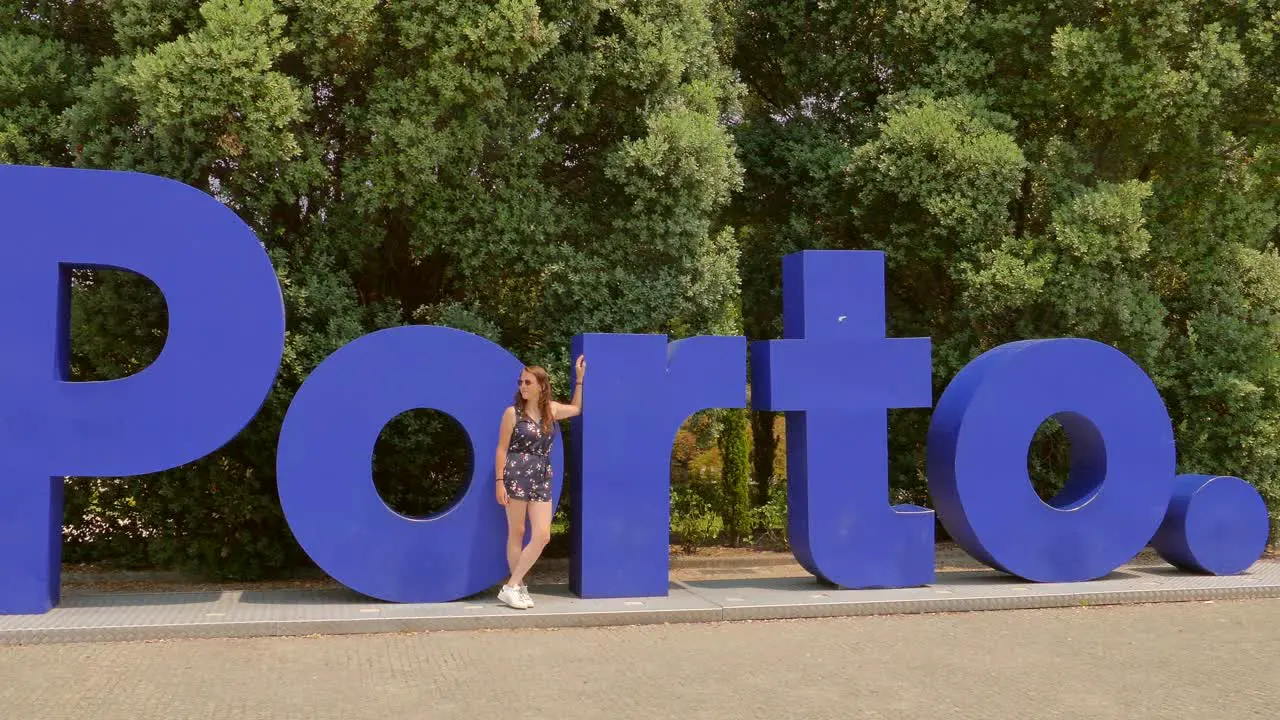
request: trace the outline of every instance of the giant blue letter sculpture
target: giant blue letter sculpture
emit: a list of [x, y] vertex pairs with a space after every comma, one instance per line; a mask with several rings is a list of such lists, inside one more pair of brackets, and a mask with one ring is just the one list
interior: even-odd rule
[[573, 484], [571, 589], [585, 598], [664, 596], [668, 594], [671, 448], [676, 435], [685, 418], [702, 409], [742, 407], [746, 404], [745, 338], [739, 337], [694, 337], [670, 343], [660, 335], [592, 335], [575, 338], [573, 355], [583, 352], [591, 359], [591, 379], [584, 393], [585, 413], [575, 425], [579, 433], [573, 447], [580, 480]]
[[[48, 611], [59, 598], [63, 477], [68, 476], [126, 476], [157, 472], [201, 458], [235, 436], [255, 414], [271, 388], [283, 350], [284, 316], [280, 289], [270, 261], [253, 232], [216, 200], [187, 186], [153, 176], [112, 172], [5, 166], [0, 168], [0, 216], [4, 223], [0, 252], [0, 393], [0, 614]], [[145, 276], [158, 286], [168, 306], [169, 328], [166, 344], [155, 362], [132, 377], [105, 382], [69, 382], [69, 269], [75, 266], [125, 269]]]
[[786, 410], [789, 534], [796, 557], [808, 571], [839, 586], [854, 588], [919, 586], [934, 580], [933, 513], [917, 506], [888, 506], [887, 409], [929, 407], [932, 399], [929, 339], [886, 339], [884, 260], [880, 252], [807, 251], [784, 257], [784, 340], [753, 343], [753, 406], [761, 410]]
[[[162, 178], [128, 173], [0, 166], [0, 441], [0, 614], [44, 612], [58, 602], [64, 476], [126, 476], [156, 472], [198, 459], [231, 439], [252, 418], [273, 384], [283, 348], [284, 316], [279, 285], [262, 244], [233, 213], [202, 192]], [[962, 548], [995, 568], [1035, 581], [1080, 581], [1107, 575], [1152, 542], [1164, 558], [1182, 569], [1219, 574], [1242, 572], [1261, 556], [1268, 536], [1268, 512], [1257, 490], [1235, 477], [1176, 475], [1171, 420], [1153, 383], [1131, 359], [1101, 343], [1072, 339], [1015, 342], [983, 354], [958, 374], [940, 399], [928, 436], [928, 479], [939, 518]], [[520, 363], [504, 349], [478, 336], [447, 328], [414, 326], [380, 331], [350, 343], [320, 365], [295, 396], [282, 428], [277, 467], [282, 508], [300, 544], [323, 569], [358, 592], [393, 601], [450, 601], [483, 591], [506, 575], [503, 513], [493, 498], [493, 460], [501, 410], [513, 397]], [[887, 410], [931, 405], [930, 340], [885, 338], [884, 256], [868, 252], [804, 252], [784, 258], [784, 339], [753, 345], [754, 407], [788, 412], [789, 532], [797, 558], [810, 572], [843, 587], [906, 587], [933, 582], [933, 513], [920, 507], [888, 505]], [[684, 419], [703, 408], [743, 407], [746, 399], [744, 338], [701, 336], [668, 344], [665, 336], [587, 335], [574, 339], [574, 356], [585, 351], [593, 367], [584, 416], [576, 421], [571, 586], [582, 597], [663, 596], [667, 590], [671, 442]], [[152, 279], [167, 301], [170, 330], [155, 363], [128, 378], [106, 382], [68, 382], [70, 269], [76, 266], [125, 269]], [[426, 407], [448, 412], [466, 428], [475, 459], [472, 483], [456, 505], [433, 518], [405, 518], [387, 507], [372, 484], [371, 453], [384, 424], [406, 410]], [[1061, 421], [1072, 443], [1073, 465], [1065, 489], [1048, 504], [1036, 497], [1027, 473], [1027, 449], [1042, 421]], [[555, 497], [559, 497], [563, 450], [558, 440], [553, 449]]]
[[[504, 514], [494, 497], [495, 454], [502, 409], [513, 401], [522, 364], [508, 352], [482, 337], [444, 327], [412, 326], [380, 331], [351, 342], [326, 359], [310, 376], [294, 398], [282, 428], [277, 461], [278, 486], [282, 505], [293, 533], [310, 557], [331, 576], [353, 589], [379, 599], [401, 602], [443, 602], [476, 594], [502, 580], [506, 574]], [[380, 497], [372, 480], [372, 454], [381, 429], [397, 415], [415, 408], [433, 408], [449, 414], [462, 425], [472, 444], [473, 476], [461, 499], [443, 513], [427, 518], [409, 518], [394, 512]], [[553, 503], [559, 500], [563, 451], [558, 438], [553, 446]]]
[[[939, 401], [928, 437], [928, 480], [940, 520], [961, 548], [991, 566], [1029, 580], [1051, 582], [1083, 581], [1107, 575], [1140, 552], [1160, 526], [1170, 500], [1175, 470], [1174, 438], [1169, 415], [1153, 383], [1133, 361], [1112, 347], [1088, 340], [1062, 339], [1014, 342], [983, 354], [958, 374]], [[1049, 417], [1061, 422], [1071, 443], [1072, 465], [1068, 483], [1050, 503], [1044, 503], [1035, 493], [1028, 474], [1027, 451], [1038, 428]]]
[[1176, 567], [1189, 571], [1220, 575], [1229, 575], [1243, 572], [1259, 559], [1266, 549], [1270, 528], [1270, 520], [1265, 502], [1255, 487], [1234, 476], [1181, 475], [1175, 481], [1169, 509], [1152, 543], [1161, 557]]

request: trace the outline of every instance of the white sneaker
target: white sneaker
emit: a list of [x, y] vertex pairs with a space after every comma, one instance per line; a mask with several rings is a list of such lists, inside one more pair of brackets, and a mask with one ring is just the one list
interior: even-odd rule
[[529, 593], [527, 585], [522, 585], [519, 589], [520, 596], [527, 608], [533, 608], [535, 604]]
[[498, 595], [499, 600], [508, 606], [515, 609], [528, 609], [529, 605], [525, 601], [519, 589], [504, 585]]

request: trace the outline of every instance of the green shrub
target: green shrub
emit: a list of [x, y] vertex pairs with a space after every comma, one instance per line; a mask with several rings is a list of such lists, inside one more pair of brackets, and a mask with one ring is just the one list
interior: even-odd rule
[[717, 541], [724, 531], [724, 523], [719, 513], [715, 509], [715, 493], [700, 493], [695, 485], [673, 485], [671, 489], [671, 533], [673, 542], [679, 543], [684, 551], [693, 552], [699, 547], [710, 545]]
[[722, 455], [722, 472], [719, 511], [723, 519], [729, 542], [736, 546], [751, 535], [753, 522], [751, 492], [750, 443], [747, 415], [745, 410], [725, 410], [722, 415], [719, 442]]
[[763, 505], [758, 506], [752, 509], [752, 524], [756, 531], [758, 539], [785, 547], [789, 547], [787, 493], [787, 485], [786, 480], [774, 483], [770, 486], [768, 501]]

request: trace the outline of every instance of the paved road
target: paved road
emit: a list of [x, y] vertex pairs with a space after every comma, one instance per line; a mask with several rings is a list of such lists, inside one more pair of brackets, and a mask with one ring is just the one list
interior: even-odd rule
[[471, 717], [520, 720], [596, 718], [839, 718], [1126, 719], [1280, 718], [1280, 600], [1057, 610], [650, 627], [237, 640], [203, 640], [0, 648], [0, 717], [17, 719], [176, 720], [187, 718], [299, 720], [386, 720]]

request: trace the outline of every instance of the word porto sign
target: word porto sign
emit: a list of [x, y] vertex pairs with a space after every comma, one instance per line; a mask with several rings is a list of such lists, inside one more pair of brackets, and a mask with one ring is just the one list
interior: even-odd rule
[[[937, 402], [928, 436], [927, 479], [936, 510], [888, 504], [887, 410], [932, 406], [930, 340], [885, 338], [884, 256], [871, 252], [804, 252], [784, 258], [785, 339], [756, 343], [750, 350], [754, 409], [787, 412], [790, 537], [798, 560], [814, 575], [847, 589], [922, 586], [934, 582], [934, 513], [962, 548], [991, 567], [1034, 582], [1086, 581], [1107, 575], [1152, 543], [1169, 562], [1190, 572], [1241, 573], [1260, 557], [1268, 536], [1267, 510], [1256, 490], [1238, 478], [1177, 474], [1172, 422], [1152, 380], [1122, 352], [1091, 340], [1053, 339], [1011, 343], [983, 354], [957, 375]], [[229, 209], [194, 188], [157, 177], [130, 173], [0, 166], [0, 330], [0, 613], [43, 613], [58, 603], [63, 477], [151, 474], [199, 459], [228, 442], [252, 419], [274, 383], [284, 346], [284, 307], [276, 274], [260, 241]], [[522, 363], [504, 349], [478, 336], [440, 326], [408, 326], [371, 333], [338, 350], [315, 370], [295, 396], [280, 433], [277, 469], [280, 499], [291, 530], [311, 558], [338, 581], [369, 596], [397, 602], [447, 602], [483, 591], [506, 577], [504, 518], [490, 488], [500, 415]], [[688, 416], [703, 409], [747, 406], [747, 343], [742, 337], [697, 337], [671, 342], [658, 335], [589, 334], [575, 337], [572, 355], [588, 354], [593, 372], [584, 415], [572, 423], [575, 468], [571, 587], [582, 598], [664, 596], [668, 589], [669, 461], [674, 434]], [[118, 268], [146, 276], [164, 293], [170, 321], [166, 344], [155, 362], [134, 376], [107, 382], [67, 382], [70, 267]], [[449, 510], [429, 518], [402, 517], [381, 500], [372, 481], [371, 452], [385, 423], [415, 407], [445, 411], [467, 431], [475, 460], [470, 487]], [[1028, 476], [1027, 451], [1038, 428], [1048, 417], [1060, 420], [1072, 441], [1072, 472], [1066, 488], [1048, 504], [1036, 496]], [[559, 499], [563, 450], [553, 448], [555, 499]]]

